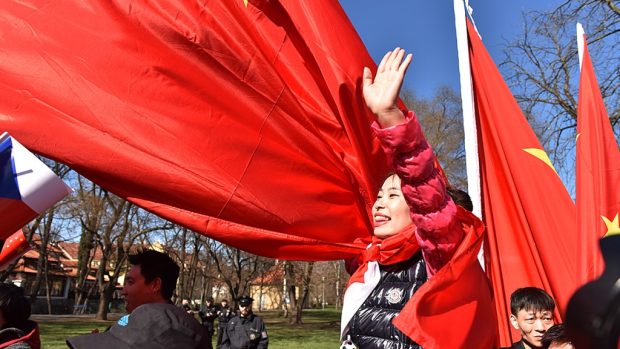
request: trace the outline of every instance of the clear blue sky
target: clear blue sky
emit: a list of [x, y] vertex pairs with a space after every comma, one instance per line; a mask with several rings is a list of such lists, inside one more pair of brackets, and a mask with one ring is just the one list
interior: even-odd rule
[[[373, 58], [378, 62], [386, 51], [398, 46], [414, 54], [414, 59], [405, 82], [405, 88], [412, 90], [420, 97], [430, 97], [439, 86], [448, 85], [459, 91], [459, 79], [454, 20], [453, 1], [449, 0], [339, 0], [361, 37]], [[523, 23], [522, 11], [553, 9], [566, 0], [470, 0], [470, 6], [474, 8], [473, 16], [484, 43], [497, 64], [503, 59], [502, 44], [507, 40], [511, 40], [522, 33]]]

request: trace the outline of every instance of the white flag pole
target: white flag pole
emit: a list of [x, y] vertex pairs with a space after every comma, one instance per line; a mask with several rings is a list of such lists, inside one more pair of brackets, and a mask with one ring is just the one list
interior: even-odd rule
[[[481, 219], [481, 187], [477, 135], [473, 89], [469, 56], [469, 46], [467, 34], [465, 7], [466, 7], [471, 17], [472, 10], [467, 0], [454, 0], [455, 28], [456, 26], [457, 47], [459, 62], [460, 79], [464, 134], [465, 140], [466, 164], [468, 183], [468, 192], [471, 198], [473, 205], [473, 213]], [[479, 262], [483, 268], [485, 267], [484, 259], [483, 246], [478, 255]]]
[[582, 67], [583, 56], [584, 52], [584, 39], [585, 33], [581, 23], [578, 22], [576, 25], [577, 38], [578, 50], [579, 61], [580, 71]]

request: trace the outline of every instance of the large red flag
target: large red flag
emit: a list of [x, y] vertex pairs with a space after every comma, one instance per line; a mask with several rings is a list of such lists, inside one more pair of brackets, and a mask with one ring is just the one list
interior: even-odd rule
[[585, 34], [584, 39], [577, 115], [576, 190], [577, 226], [580, 244], [578, 259], [580, 267], [579, 273], [582, 284], [599, 276], [603, 272], [604, 264], [598, 247], [600, 238], [609, 233], [620, 233], [619, 221], [620, 203], [620, 153], [603, 101], [585, 40]]
[[362, 66], [375, 66], [337, 0], [284, 2], [263, 0], [191, 1], [164, 0], [154, 1], [103, 0], [89, 1], [5, 0], [0, 5], [0, 130], [9, 130], [30, 149], [68, 165], [105, 188], [161, 216], [233, 246], [264, 256], [294, 259], [329, 259], [345, 257], [358, 253], [358, 248], [348, 243], [370, 232], [367, 210], [387, 163], [370, 133], [371, 116], [363, 102], [359, 82]]
[[518, 334], [509, 330], [510, 294], [519, 287], [534, 286], [547, 290], [558, 303], [558, 316], [563, 313], [570, 296], [577, 286], [575, 259], [578, 243], [575, 230], [575, 206], [511, 93], [471, 23], [467, 21], [470, 61], [477, 120], [483, 216], [488, 232], [485, 247], [487, 270], [493, 285], [499, 324], [501, 345], [505, 346], [518, 339]]

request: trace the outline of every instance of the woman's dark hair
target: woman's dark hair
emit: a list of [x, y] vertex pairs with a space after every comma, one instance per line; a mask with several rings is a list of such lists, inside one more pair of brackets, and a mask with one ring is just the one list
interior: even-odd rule
[[168, 300], [173, 296], [180, 270], [179, 266], [166, 254], [153, 250], [145, 250], [128, 256], [128, 258], [131, 265], [140, 266], [140, 271], [146, 282], [150, 283], [156, 278], [161, 278], [161, 293], [164, 298]]
[[0, 283], [0, 311], [6, 321], [5, 328], [10, 327], [18, 327], [26, 321], [27, 321], [31, 314], [31, 308], [29, 300], [25, 297], [23, 288], [17, 286], [11, 283]]
[[451, 186], [447, 186], [446, 189], [447, 192], [455, 203], [470, 212], [474, 211], [473, 210], [473, 204], [470, 197], [468, 193], [460, 189]]
[[565, 326], [562, 324], [557, 324], [548, 329], [545, 333], [542, 338], [542, 347], [545, 349], [549, 348], [552, 343], [556, 345], [563, 345], [571, 343], [571, 341], [567, 334], [565, 330]]

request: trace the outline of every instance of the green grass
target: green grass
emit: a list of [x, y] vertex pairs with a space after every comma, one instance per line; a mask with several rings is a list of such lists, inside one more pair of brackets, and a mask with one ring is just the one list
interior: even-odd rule
[[[276, 349], [294, 348], [309, 349], [337, 348], [339, 344], [339, 328], [340, 312], [333, 309], [323, 310], [305, 310], [303, 317], [304, 324], [298, 325], [289, 325], [285, 319], [279, 316], [279, 312], [267, 312], [259, 313], [265, 320], [270, 339], [269, 349]], [[50, 317], [34, 316], [33, 319], [39, 323], [43, 349], [54, 349], [67, 348], [65, 342], [66, 338], [90, 333], [95, 328], [103, 331], [115, 321], [96, 321], [92, 318], [86, 317]]]

